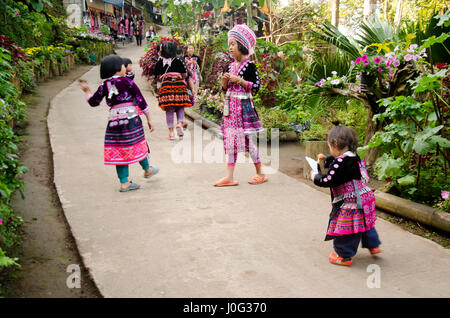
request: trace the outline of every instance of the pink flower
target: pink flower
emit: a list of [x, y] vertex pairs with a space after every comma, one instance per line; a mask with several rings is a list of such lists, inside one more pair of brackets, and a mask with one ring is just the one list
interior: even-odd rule
[[384, 72], [383, 71], [383, 70], [380, 66], [378, 69], [379, 74], [380, 73]]
[[446, 200], [447, 199], [448, 199], [450, 194], [449, 191], [442, 191], [441, 194], [442, 199]]
[[413, 59], [413, 55], [409, 54], [408, 54], [404, 56], [405, 61], [409, 61]]
[[369, 65], [369, 61], [368, 60], [364, 60], [363, 64], [365, 65]]
[[16, 13], [16, 17], [19, 17], [21, 15], [18, 13]]
[[395, 60], [393, 63], [394, 68], [395, 67], [398, 67], [400, 65], [400, 61], [399, 60]]
[[382, 60], [378, 57], [376, 57], [372, 60], [376, 63], [380, 63], [381, 61]]
[[361, 62], [361, 58], [359, 56], [355, 61], [356, 64], [359, 64]]
[[439, 207], [441, 207], [443, 204], [443, 202], [441, 202], [436, 205]]
[[367, 55], [364, 55], [361, 57], [363, 61], [367, 61], [368, 59]]

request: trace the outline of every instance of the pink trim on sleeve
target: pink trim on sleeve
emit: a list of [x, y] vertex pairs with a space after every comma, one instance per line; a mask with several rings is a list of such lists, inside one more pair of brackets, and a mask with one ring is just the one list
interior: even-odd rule
[[244, 81], [246, 82], [245, 89], [247, 92], [251, 91], [253, 87], [253, 83], [249, 81]]
[[145, 114], [147, 113], [151, 110], [150, 109], [147, 104], [147, 107], [143, 110], [141, 111]]
[[86, 93], [86, 99], [89, 103], [89, 99], [94, 95], [91, 93]]

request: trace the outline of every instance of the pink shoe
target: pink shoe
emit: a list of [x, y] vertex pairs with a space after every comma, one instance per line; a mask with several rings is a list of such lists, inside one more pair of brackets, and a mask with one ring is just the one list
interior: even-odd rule
[[174, 136], [169, 134], [169, 135], [168, 139], [172, 141], [176, 138]]
[[183, 127], [181, 123], [177, 124], [176, 128], [178, 136], [181, 138], [182, 138], [184, 134], [183, 129]]

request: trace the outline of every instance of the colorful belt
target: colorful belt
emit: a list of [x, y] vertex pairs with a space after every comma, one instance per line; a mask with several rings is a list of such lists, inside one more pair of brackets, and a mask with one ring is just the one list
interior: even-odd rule
[[112, 107], [109, 112], [109, 121], [115, 121], [119, 120], [131, 119], [139, 115], [135, 105], [132, 103], [122, 103], [124, 104], [119, 104]]
[[252, 98], [252, 94], [251, 93], [243, 92], [227, 92], [225, 98], [233, 98], [244, 99], [248, 99]]

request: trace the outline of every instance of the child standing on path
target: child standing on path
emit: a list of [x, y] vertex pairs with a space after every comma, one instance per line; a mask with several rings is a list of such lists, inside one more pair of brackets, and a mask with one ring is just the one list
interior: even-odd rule
[[200, 84], [200, 69], [201, 61], [199, 57], [195, 55], [194, 54], [195, 47], [191, 44], [187, 45], [187, 49], [185, 57], [184, 57], [187, 68], [191, 73], [191, 77], [189, 79], [193, 86], [193, 91], [194, 98], [197, 96], [199, 84]]
[[248, 182], [251, 184], [259, 184], [268, 181], [268, 177], [261, 173], [261, 163], [258, 150], [251, 138], [250, 134], [255, 134], [264, 130], [260, 122], [253, 104], [252, 95], [258, 93], [260, 82], [255, 64], [248, 59], [248, 55], [253, 54], [253, 49], [256, 42], [256, 37], [254, 33], [248, 26], [242, 24], [236, 26], [228, 32], [228, 41], [229, 51], [231, 55], [235, 60], [229, 65], [228, 72], [223, 75], [222, 82], [222, 89], [226, 94], [226, 98], [224, 112], [221, 129], [223, 136], [224, 147], [225, 153], [228, 157], [227, 176], [216, 182], [214, 185], [219, 187], [224, 186], [234, 186], [239, 184], [233, 178], [235, 164], [237, 160], [237, 156], [239, 152], [249, 152], [256, 169], [256, 175]]
[[[125, 76], [126, 77], [133, 81], [134, 81], [135, 75], [135, 73], [132, 68], [132, 63], [131, 59], [127, 58], [122, 58], [125, 68], [126, 71]], [[135, 104], [139, 115], [143, 115], [143, 113], [141, 109], [137, 104], [135, 99], [133, 99], [134, 106]]]
[[133, 182], [128, 182], [129, 170], [128, 164], [139, 162], [144, 170], [144, 177], [149, 178], [157, 173], [160, 169], [149, 166], [149, 148], [145, 138], [144, 129], [133, 100], [134, 99], [146, 117], [150, 132], [154, 131], [149, 112], [149, 108], [141, 92], [134, 82], [125, 76], [125, 68], [123, 59], [116, 55], [109, 55], [101, 60], [100, 72], [101, 78], [105, 80], [99, 87], [96, 92], [92, 95], [90, 88], [85, 82], [81, 82], [81, 89], [85, 92], [88, 103], [93, 107], [98, 106], [105, 97], [107, 105], [110, 107], [109, 118], [106, 130], [104, 148], [104, 163], [107, 165], [115, 165], [117, 174], [121, 184], [120, 192], [125, 192], [138, 189], [140, 186]]
[[327, 233], [325, 240], [332, 240], [335, 252], [329, 255], [329, 261], [333, 264], [347, 266], [352, 266], [352, 257], [356, 254], [360, 240], [363, 248], [368, 248], [372, 255], [381, 252], [379, 245], [381, 244], [374, 226], [376, 221], [375, 200], [373, 192], [367, 185], [369, 177], [364, 163], [355, 152], [357, 147], [357, 135], [351, 127], [339, 126], [332, 129], [327, 137], [331, 155], [326, 156], [320, 153], [317, 159], [325, 161], [325, 168], [329, 168], [328, 174], [324, 176], [319, 170], [318, 174], [311, 173], [311, 178], [318, 187], [330, 187], [331, 193], [332, 206]]
[[164, 42], [162, 47], [161, 56], [162, 58], [158, 60], [155, 66], [154, 74], [157, 80], [162, 82], [161, 87], [158, 92], [158, 97], [159, 107], [166, 111], [166, 120], [169, 131], [169, 140], [174, 140], [174, 114], [176, 111], [178, 124], [176, 125], [178, 136], [181, 137], [184, 135], [182, 126], [184, 115], [184, 108], [192, 106], [189, 96], [187, 92], [187, 88], [183, 80], [187, 77], [187, 71], [183, 61], [176, 57], [177, 50], [177, 46], [175, 42]]
[[133, 80], [134, 80], [135, 76], [135, 74], [132, 68], [132, 63], [131, 59], [127, 58], [123, 58], [124, 65], [126, 70], [125, 76], [130, 79]]

